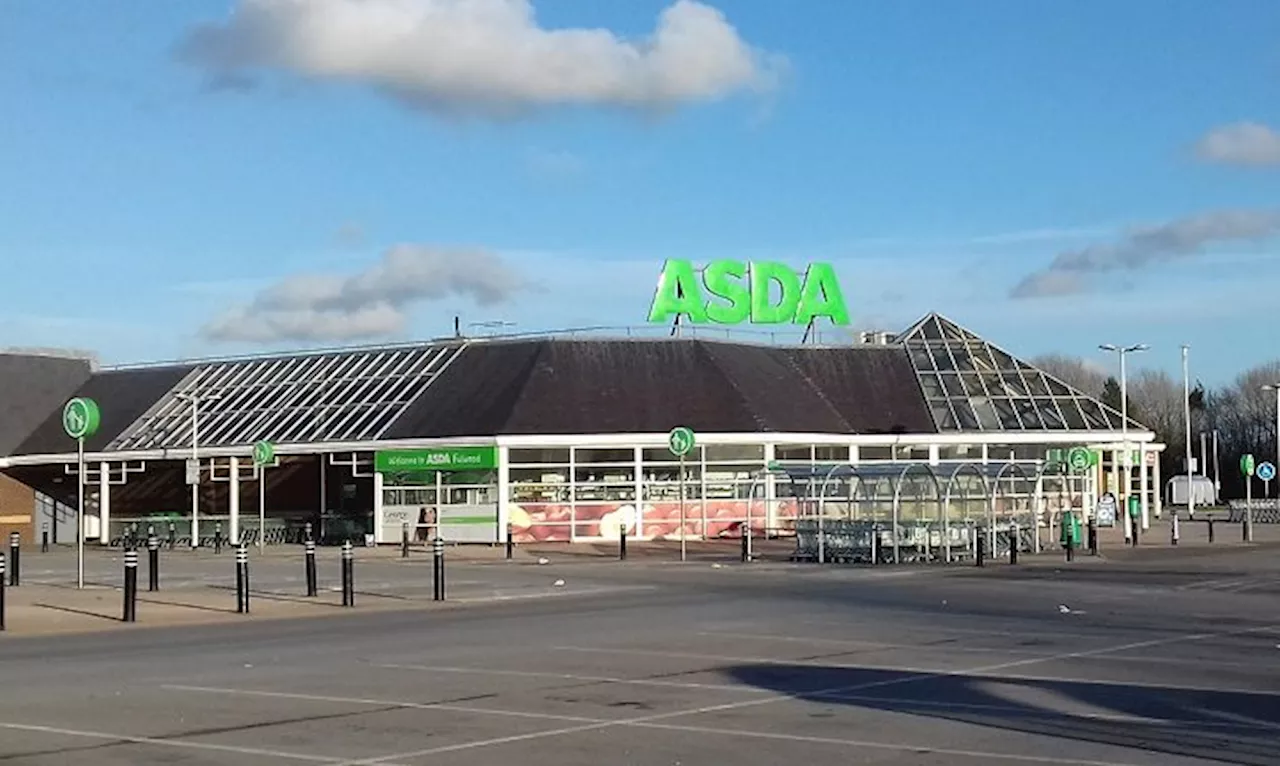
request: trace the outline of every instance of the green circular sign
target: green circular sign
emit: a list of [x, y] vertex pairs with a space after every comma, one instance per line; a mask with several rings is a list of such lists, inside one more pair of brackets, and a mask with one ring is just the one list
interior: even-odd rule
[[692, 452], [695, 446], [695, 436], [693, 431], [686, 427], [677, 427], [670, 432], [668, 436], [668, 446], [670, 451], [675, 455], [679, 457], [685, 456]]
[[77, 397], [68, 401], [63, 410], [62, 421], [64, 429], [68, 436], [78, 440], [93, 436], [99, 430], [101, 418], [100, 409], [94, 400], [82, 397]]
[[259, 466], [263, 466], [273, 462], [275, 455], [275, 448], [273, 443], [269, 441], [263, 440], [255, 443], [253, 447], [253, 459], [255, 464]]
[[1089, 451], [1082, 447], [1074, 447], [1068, 453], [1068, 457], [1067, 462], [1070, 468], [1077, 472], [1083, 472], [1089, 468], [1090, 462], [1090, 458]]
[[1243, 475], [1247, 477], [1254, 475], [1255, 469], [1255, 457], [1251, 454], [1244, 454], [1240, 460], [1240, 468]]

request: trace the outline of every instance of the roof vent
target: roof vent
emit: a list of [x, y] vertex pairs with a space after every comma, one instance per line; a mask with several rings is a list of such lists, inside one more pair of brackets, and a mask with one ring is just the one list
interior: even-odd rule
[[859, 343], [865, 345], [872, 345], [887, 346], [893, 344], [895, 337], [895, 333], [885, 331], [873, 330], [871, 331], [860, 331], [858, 334]]

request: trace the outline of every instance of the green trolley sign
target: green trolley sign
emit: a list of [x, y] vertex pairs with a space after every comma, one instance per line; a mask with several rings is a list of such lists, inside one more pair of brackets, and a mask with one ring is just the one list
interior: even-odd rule
[[93, 436], [99, 429], [101, 422], [101, 414], [97, 403], [92, 399], [81, 397], [70, 399], [65, 405], [62, 416], [62, 424], [67, 435], [73, 439], [82, 440]]
[[682, 458], [690, 454], [693, 450], [695, 446], [695, 436], [693, 431], [686, 427], [677, 427], [670, 432], [668, 436], [668, 447], [671, 453]]
[[271, 442], [266, 440], [262, 440], [254, 443], [252, 455], [254, 464], [260, 467], [267, 465], [273, 462], [275, 458], [275, 445]]

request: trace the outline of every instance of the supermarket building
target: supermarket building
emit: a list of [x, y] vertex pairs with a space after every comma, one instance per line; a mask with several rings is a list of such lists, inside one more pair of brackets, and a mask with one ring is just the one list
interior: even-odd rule
[[[0, 353], [0, 384], [13, 394], [0, 412], [0, 530], [15, 529], [30, 538], [48, 524], [59, 542], [72, 541], [79, 484], [76, 444], [63, 432], [62, 407], [72, 397], [92, 398], [101, 409], [101, 428], [85, 442], [85, 538], [110, 545], [133, 523], [187, 536], [197, 513], [203, 545], [218, 531], [250, 542], [295, 540], [308, 522], [322, 539], [397, 543], [406, 527], [418, 540], [435, 531], [456, 542], [501, 542], [510, 523], [517, 541], [599, 541], [627, 534], [640, 539], [737, 536], [744, 527], [785, 534], [798, 516], [873, 518], [902, 523], [939, 517], [992, 523], [1018, 514], [1046, 527], [1066, 507], [1092, 516], [1103, 493], [1138, 497], [1143, 527], [1161, 513], [1158, 451], [1152, 432], [1135, 422], [1122, 429], [1120, 414], [940, 315], [929, 314], [901, 333], [864, 334], [860, 342], [782, 344], [725, 340], [732, 332], [686, 327], [673, 337], [454, 337], [423, 343], [109, 368], [75, 357]], [[680, 425], [695, 430], [698, 444], [684, 464], [666, 448], [668, 431]], [[1065, 471], [1056, 456], [1071, 448], [1085, 448], [1092, 459], [1083, 471]], [[264, 440], [274, 443], [274, 459], [261, 468], [252, 459], [253, 445]], [[1119, 458], [1125, 436], [1135, 456], [1127, 470]]]

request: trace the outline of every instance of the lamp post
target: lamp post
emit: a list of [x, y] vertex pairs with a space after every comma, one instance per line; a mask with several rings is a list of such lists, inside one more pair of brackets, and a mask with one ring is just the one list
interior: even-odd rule
[[[1262, 385], [1262, 391], [1274, 391], [1276, 395], [1276, 429], [1277, 449], [1276, 465], [1280, 467], [1280, 383]], [[1280, 494], [1280, 488], [1277, 493]]]
[[192, 515], [191, 526], [191, 547], [196, 550], [199, 546], [199, 491], [200, 485], [198, 448], [199, 450], [199, 407], [201, 402], [215, 401], [221, 398], [218, 394], [207, 394], [202, 396], [197, 390], [189, 393], [177, 393], [176, 398], [182, 401], [189, 401], [191, 405], [191, 459], [196, 467], [196, 479], [191, 484]]
[[[1182, 349], [1182, 355], [1184, 386], [1185, 449], [1186, 468], [1187, 472], [1188, 514], [1189, 518], [1193, 517], [1195, 508], [1193, 459], [1191, 413], [1190, 401], [1189, 350], [1189, 345], [1183, 344]], [[1176, 509], [1173, 513], [1176, 522]]]
[[[1121, 450], [1124, 480], [1122, 496], [1126, 503], [1130, 492], [1131, 477], [1129, 461], [1130, 453], [1128, 442], [1127, 383], [1127, 372], [1126, 361], [1127, 355], [1148, 350], [1149, 346], [1145, 344], [1136, 344], [1122, 347], [1111, 344], [1103, 344], [1098, 347], [1105, 351], [1116, 353], [1119, 357], [1120, 383], [1121, 390], [1122, 442]], [[1131, 522], [1126, 508], [1124, 514], [1126, 532], [1129, 532]]]

